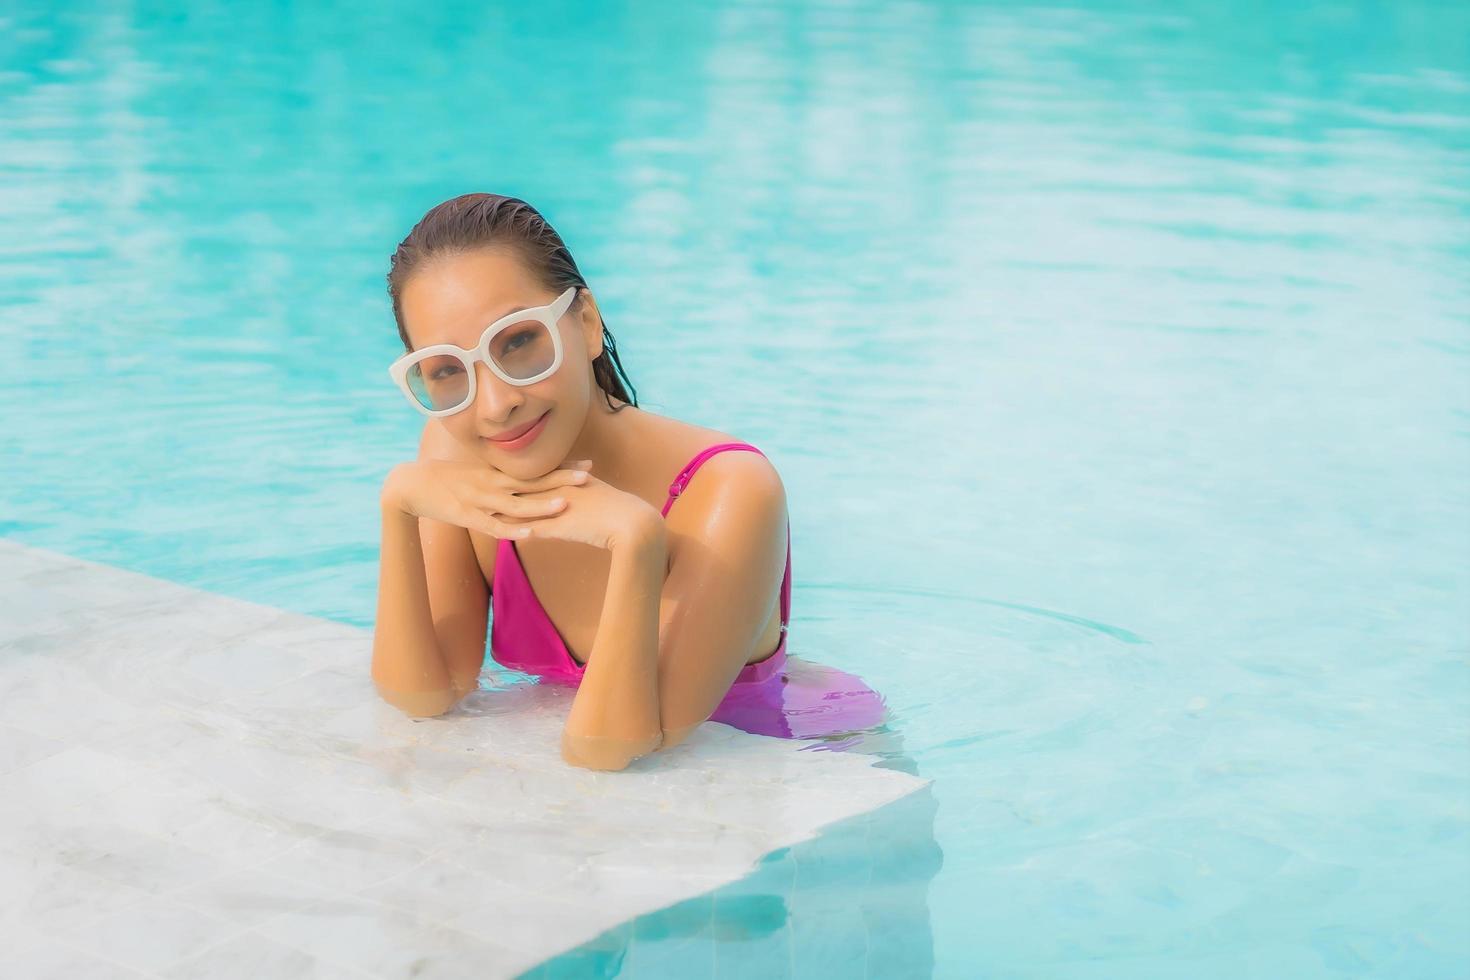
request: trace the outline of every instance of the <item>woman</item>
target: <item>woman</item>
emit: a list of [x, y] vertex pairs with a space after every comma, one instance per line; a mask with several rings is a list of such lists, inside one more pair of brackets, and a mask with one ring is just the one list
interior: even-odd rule
[[562, 736], [561, 755], [571, 765], [616, 771], [642, 755], [677, 745], [704, 720], [739, 710], [755, 690], [782, 684], [791, 587], [789, 527], [783, 483], [763, 453], [729, 435], [640, 410], [592, 294], [561, 238], [529, 203], [497, 195], [471, 193], [437, 205], [415, 226], [393, 256], [387, 284], [405, 353], [389, 371], [411, 403], [428, 417], [416, 461], [395, 466], [382, 486], [383, 547], [371, 676], [384, 699], [415, 716], [440, 715], [477, 687], [493, 600], [492, 654], [498, 662], [578, 687]]

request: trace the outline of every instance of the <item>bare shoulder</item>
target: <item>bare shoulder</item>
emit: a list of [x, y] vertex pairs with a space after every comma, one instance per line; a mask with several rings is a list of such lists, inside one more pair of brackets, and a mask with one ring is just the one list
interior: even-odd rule
[[[695, 476], [690, 482], [690, 488], [697, 482], [720, 485], [742, 491], [771, 493], [783, 491], [783, 485], [776, 467], [763, 453], [740, 450], [726, 450], [708, 457], [700, 464]], [[730, 438], [725, 438], [719, 441], [730, 442], [744, 441]]]
[[[681, 466], [705, 448], [724, 443], [747, 443], [748, 441], [726, 432], [649, 412], [643, 412], [650, 426], [655, 427], [654, 438], [671, 447]], [[745, 451], [726, 451], [714, 455], [701, 464], [699, 473], [710, 467], [738, 471], [745, 469], [775, 474], [775, 468], [762, 454]], [[747, 465], [729, 464], [730, 459], [743, 460]]]
[[[754, 481], [758, 483], [774, 481], [779, 485], [779, 477], [773, 464], [761, 452], [737, 451], [723, 451], [707, 458], [699, 467], [698, 473], [702, 474], [708, 471], [720, 475], [716, 480], [695, 480], [690, 482], [721, 483]], [[676, 454], [680, 461], [677, 465], [682, 466], [703, 450], [712, 446], [728, 443], [750, 443], [746, 440], [726, 432], [662, 416], [653, 416], [657, 424], [665, 428], [664, 437], [669, 445], [678, 447]]]
[[[703, 461], [680, 494], [667, 519], [673, 530], [687, 530], [706, 525], [711, 518], [718, 516], [745, 524], [762, 523], [783, 523], [786, 515], [786, 498], [784, 484], [774, 464], [763, 453], [738, 450], [718, 452]], [[685, 455], [685, 463], [704, 448], [721, 443], [746, 441], [714, 430], [703, 430], [694, 441], [694, 448]]]

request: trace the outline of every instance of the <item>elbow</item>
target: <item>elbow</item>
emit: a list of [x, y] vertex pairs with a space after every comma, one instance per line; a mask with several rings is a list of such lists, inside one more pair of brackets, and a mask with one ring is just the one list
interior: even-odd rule
[[670, 749], [684, 742], [699, 726], [701, 722], [674, 728], [665, 728], [662, 732], [662, 737], [659, 747], [659, 751]]
[[626, 739], [603, 736], [573, 735], [564, 729], [561, 738], [561, 756], [569, 766], [599, 771], [621, 771], [637, 759], [657, 750], [663, 741], [663, 731], [642, 739]]
[[384, 701], [392, 705], [410, 717], [417, 718], [435, 717], [446, 713], [455, 707], [463, 697], [462, 692], [456, 689], [433, 691], [404, 691], [387, 688], [380, 684], [376, 684], [378, 692]]

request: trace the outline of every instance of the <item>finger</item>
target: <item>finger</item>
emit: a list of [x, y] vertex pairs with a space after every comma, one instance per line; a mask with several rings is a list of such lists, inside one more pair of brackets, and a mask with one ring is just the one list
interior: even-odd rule
[[479, 522], [478, 530], [498, 539], [523, 539], [530, 536], [530, 525], [516, 525], [506, 524], [500, 521], [488, 518]]
[[517, 530], [523, 537], [530, 538], [548, 537], [553, 538], [558, 536], [560, 514], [546, 516], [517, 526]]
[[542, 476], [528, 480], [521, 480], [510, 476], [497, 482], [493, 489], [516, 494], [528, 494], [550, 490], [569, 485], [584, 485], [591, 476], [586, 470], [576, 469], [558, 469]]
[[553, 497], [545, 499], [529, 499], [510, 494], [487, 498], [481, 505], [487, 512], [515, 517], [534, 518], [560, 512], [566, 505], [565, 497]]
[[560, 469], [531, 482], [529, 488], [515, 491], [519, 493], [529, 493], [555, 489], [559, 487], [573, 485], [584, 485], [590, 480], [590, 475], [586, 470], [572, 469]]
[[456, 518], [455, 523], [470, 530], [486, 534], [498, 538], [514, 538], [519, 537], [517, 525], [499, 519], [494, 515], [476, 507], [464, 507]]
[[495, 536], [522, 540], [533, 537], [556, 537], [555, 529], [559, 526], [554, 523], [558, 515], [552, 515], [528, 520], [523, 523], [509, 522], [488, 518], [486, 523], [502, 530], [492, 532]]

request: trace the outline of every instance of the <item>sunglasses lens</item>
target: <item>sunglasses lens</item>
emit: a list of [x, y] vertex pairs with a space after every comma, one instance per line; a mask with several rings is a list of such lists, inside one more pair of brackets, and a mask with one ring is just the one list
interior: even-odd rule
[[457, 357], [451, 355], [435, 354], [417, 361], [407, 371], [408, 386], [419, 403], [429, 411], [442, 411], [458, 407], [466, 401], [469, 393], [469, 375], [465, 363]]
[[541, 320], [529, 319], [511, 325], [498, 332], [490, 341], [489, 352], [491, 357], [507, 376], [517, 380], [526, 380], [542, 374], [553, 364], [555, 352], [551, 330]]

